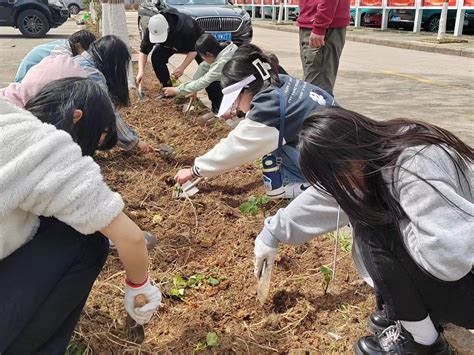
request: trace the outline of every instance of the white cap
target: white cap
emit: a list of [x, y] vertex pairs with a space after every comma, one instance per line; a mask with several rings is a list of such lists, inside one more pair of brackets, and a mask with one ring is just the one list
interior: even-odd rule
[[253, 75], [251, 75], [246, 78], [242, 80], [223, 89], [222, 88], [223, 97], [219, 111], [217, 116], [219, 117], [226, 113], [230, 109], [237, 98], [241, 92], [247, 85], [256, 80], [256, 77]]
[[162, 43], [166, 41], [168, 36], [169, 25], [167, 21], [163, 15], [157, 14], [150, 18], [148, 27], [149, 29], [149, 38], [151, 43]]

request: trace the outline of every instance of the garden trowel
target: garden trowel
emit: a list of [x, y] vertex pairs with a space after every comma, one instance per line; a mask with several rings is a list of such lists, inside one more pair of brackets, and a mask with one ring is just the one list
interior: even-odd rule
[[199, 191], [197, 187], [196, 186], [202, 179], [203, 178], [198, 178], [192, 182], [190, 181], [187, 182], [181, 186], [178, 187], [178, 189], [173, 191], [173, 197], [176, 198], [186, 198], [190, 197], [194, 195]]
[[142, 88], [142, 84], [138, 85], [137, 92], [138, 97], [140, 101], [143, 101], [144, 100], [146, 96]]
[[268, 296], [270, 287], [272, 267], [273, 267], [273, 262], [270, 263], [266, 260], [264, 260], [261, 271], [258, 276], [257, 287], [257, 297], [261, 305], [264, 304]]

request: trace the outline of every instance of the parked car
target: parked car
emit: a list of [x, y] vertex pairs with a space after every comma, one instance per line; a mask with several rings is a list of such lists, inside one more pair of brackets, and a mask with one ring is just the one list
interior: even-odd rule
[[66, 6], [59, 0], [0, 0], [0, 26], [6, 26], [18, 28], [25, 37], [40, 38], [45, 36], [50, 29], [61, 25], [69, 18], [69, 12]]
[[[409, 29], [413, 29], [415, 16], [415, 10], [392, 10], [389, 14], [389, 26], [391, 27]], [[438, 32], [441, 12], [441, 10], [431, 9], [422, 10], [422, 26], [424, 30], [432, 32]], [[474, 11], [466, 11], [464, 22], [464, 31], [474, 31]], [[449, 10], [447, 20], [447, 30], [453, 30], [455, 25], [456, 15], [456, 10]]]
[[[382, 10], [380, 9], [372, 9], [364, 8], [362, 9], [361, 10], [361, 26], [372, 27], [381, 27], [382, 21]], [[354, 25], [355, 23], [355, 14], [356, 10], [355, 9], [351, 9], [350, 14], [350, 25]]]
[[159, 13], [159, 11], [168, 8], [174, 8], [183, 13], [192, 16], [206, 32], [211, 33], [220, 41], [231, 41], [240, 46], [251, 41], [253, 35], [253, 31], [250, 16], [244, 9], [234, 6], [226, 0], [141, 0], [140, 6], [138, 12], [138, 26], [141, 37], [146, 29], [151, 16]]
[[67, 7], [70, 13], [70, 14], [75, 15], [79, 13], [81, 11], [85, 9], [85, 6], [82, 0], [62, 0], [62, 1]]

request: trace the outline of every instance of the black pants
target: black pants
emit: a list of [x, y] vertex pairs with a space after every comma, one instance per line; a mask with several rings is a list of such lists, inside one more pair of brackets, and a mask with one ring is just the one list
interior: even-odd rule
[[461, 279], [453, 282], [448, 282], [437, 279], [418, 266], [407, 251], [404, 243], [394, 225], [380, 226], [374, 228], [362, 226], [355, 222], [354, 227], [355, 241], [358, 245], [366, 268], [374, 283], [376, 291], [378, 305], [383, 301], [389, 318], [394, 320], [417, 321], [424, 319], [429, 314], [435, 325], [448, 322], [467, 328], [474, 328], [474, 274], [470, 273]]
[[109, 245], [107, 239], [99, 233], [89, 236], [82, 235], [68, 226], [54, 219], [43, 219], [40, 229], [33, 239], [0, 262], [0, 354], [7, 355], [42, 353], [47, 354], [64, 354], [94, 281], [101, 270], [107, 257]]
[[[161, 46], [157, 45], [153, 51], [151, 59], [152, 65], [156, 75], [160, 82], [163, 87], [171, 87], [172, 85], [169, 70], [167, 66], [170, 57], [178, 52], [171, 48]], [[206, 89], [208, 96], [211, 101], [212, 105], [212, 112], [217, 113], [221, 103], [223, 95], [221, 87], [220, 82], [216, 81], [209, 85]], [[203, 60], [198, 54], [195, 59], [199, 65]]]

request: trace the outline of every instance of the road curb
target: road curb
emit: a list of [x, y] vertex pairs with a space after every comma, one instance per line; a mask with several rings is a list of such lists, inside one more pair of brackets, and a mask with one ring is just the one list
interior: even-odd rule
[[[346, 40], [355, 42], [364, 43], [398, 48], [436, 53], [459, 56], [471, 58], [474, 58], [474, 51], [461, 48], [452, 48], [439, 44], [431, 44], [418, 41], [408, 40], [398, 40], [378, 38], [369, 37], [364, 34], [358, 34], [352, 33], [354, 30], [349, 30], [346, 35]], [[270, 29], [280, 31], [298, 33], [298, 29], [296, 26], [287, 24], [281, 25], [265, 23], [254, 21], [252, 26], [259, 28]]]

